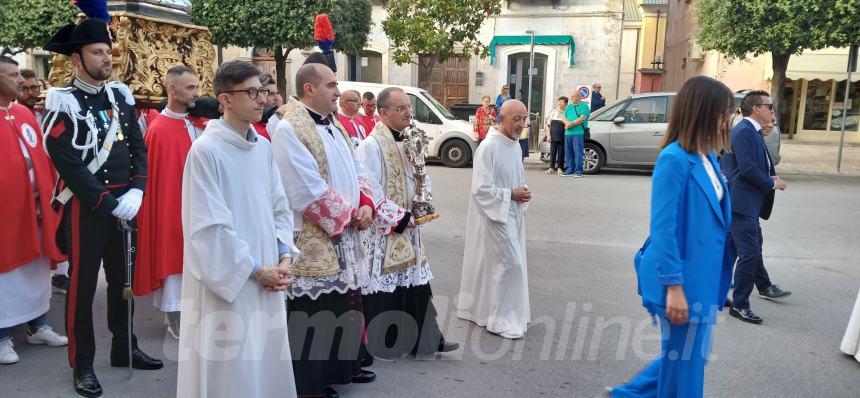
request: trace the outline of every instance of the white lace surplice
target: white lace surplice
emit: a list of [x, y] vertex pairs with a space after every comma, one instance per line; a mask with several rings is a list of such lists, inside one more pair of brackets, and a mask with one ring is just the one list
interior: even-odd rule
[[[377, 213], [372, 227], [361, 233], [361, 240], [370, 259], [366, 284], [360, 284], [363, 294], [370, 294], [378, 292], [392, 292], [398, 287], [420, 286], [429, 283], [433, 276], [421, 244], [420, 227], [407, 228], [405, 233], [409, 234], [412, 244], [416, 251], [417, 264], [405, 270], [382, 275], [382, 266], [384, 262], [387, 236], [394, 228], [402, 217], [406, 210], [383, 198], [374, 198]], [[373, 177], [380, 188], [385, 185], [385, 167], [381, 149], [375, 137], [371, 136], [363, 141], [357, 150], [357, 157], [364, 165], [369, 175]], [[401, 143], [398, 143], [398, 149], [401, 155], [402, 166], [406, 172], [407, 188], [407, 208], [412, 208], [411, 200], [415, 193], [414, 169], [406, 160]], [[428, 187], [430, 183], [428, 175]]]
[[[360, 200], [360, 191], [368, 193], [376, 188], [366, 186], [368, 179], [364, 166], [355, 159], [351, 145], [334, 126], [317, 126], [317, 131], [324, 144], [326, 153], [329, 176], [328, 180], [322, 179], [315, 158], [296, 136], [295, 129], [289, 121], [281, 120], [272, 136], [273, 151], [295, 219], [294, 227], [296, 232], [300, 231], [304, 222], [303, 215], [306, 209], [323, 195], [329, 187], [338, 193], [357, 210]], [[322, 294], [334, 292], [343, 293], [358, 288], [362, 283], [360, 275], [368, 274], [359, 270], [366, 267], [366, 257], [357, 232], [354, 227], [348, 227], [341, 237], [341, 247], [345, 255], [346, 269], [334, 275], [319, 277], [297, 276], [290, 288], [286, 291], [288, 297], [307, 296], [315, 300]]]

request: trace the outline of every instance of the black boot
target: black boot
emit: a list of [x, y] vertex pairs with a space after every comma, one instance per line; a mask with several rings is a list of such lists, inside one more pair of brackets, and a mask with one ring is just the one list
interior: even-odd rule
[[92, 367], [85, 367], [83, 368], [75, 368], [73, 374], [73, 379], [75, 392], [80, 395], [86, 397], [98, 397], [102, 396], [102, 389]]

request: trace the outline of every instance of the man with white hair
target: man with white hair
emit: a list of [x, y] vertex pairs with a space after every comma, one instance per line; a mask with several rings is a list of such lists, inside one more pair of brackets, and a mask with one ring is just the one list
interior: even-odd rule
[[524, 216], [532, 194], [526, 185], [520, 150], [517, 140], [527, 121], [527, 111], [525, 105], [517, 100], [508, 100], [501, 107], [499, 127], [492, 127], [486, 140], [479, 146], [475, 156], [468, 214], [466, 221], [465, 250], [463, 260], [461, 285], [457, 307], [457, 316], [483, 326], [490, 332], [509, 339], [523, 338], [530, 320]]

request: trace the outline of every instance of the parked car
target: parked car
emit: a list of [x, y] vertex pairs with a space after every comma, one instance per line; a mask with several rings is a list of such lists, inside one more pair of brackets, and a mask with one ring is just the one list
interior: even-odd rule
[[[457, 119], [454, 115], [424, 89], [408, 86], [396, 86], [404, 91], [409, 97], [411, 102], [413, 118], [416, 122], [416, 126], [426, 132], [430, 141], [428, 157], [440, 159], [445, 166], [457, 168], [466, 166], [471, 162], [473, 154], [477, 147], [477, 140], [474, 136], [473, 125], [469, 122]], [[340, 81], [339, 90], [355, 90], [362, 94], [369, 91], [378, 96], [379, 92], [390, 85], [372, 83], [345, 81]]]
[[[597, 174], [606, 166], [624, 167], [640, 167], [653, 168], [660, 150], [660, 145], [665, 135], [669, 116], [676, 93], [672, 92], [651, 93], [635, 94], [628, 98], [617, 101], [593, 113], [588, 120], [592, 138], [585, 143], [585, 164], [584, 173], [589, 174]], [[766, 143], [775, 165], [779, 162], [780, 131], [776, 126], [773, 133], [766, 137]], [[550, 145], [545, 136], [539, 146], [541, 160], [548, 164]], [[739, 92], [735, 96], [735, 106], [739, 106], [744, 94]]]

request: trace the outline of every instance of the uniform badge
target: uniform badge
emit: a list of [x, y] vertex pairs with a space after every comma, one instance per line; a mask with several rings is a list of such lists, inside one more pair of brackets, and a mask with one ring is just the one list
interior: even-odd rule
[[31, 148], [36, 148], [38, 141], [38, 136], [35, 131], [33, 127], [26, 123], [21, 124], [21, 129], [23, 137], [27, 143]]
[[124, 135], [122, 131], [119, 131], [117, 134], [117, 138], [119, 141], [123, 141], [124, 139]]

